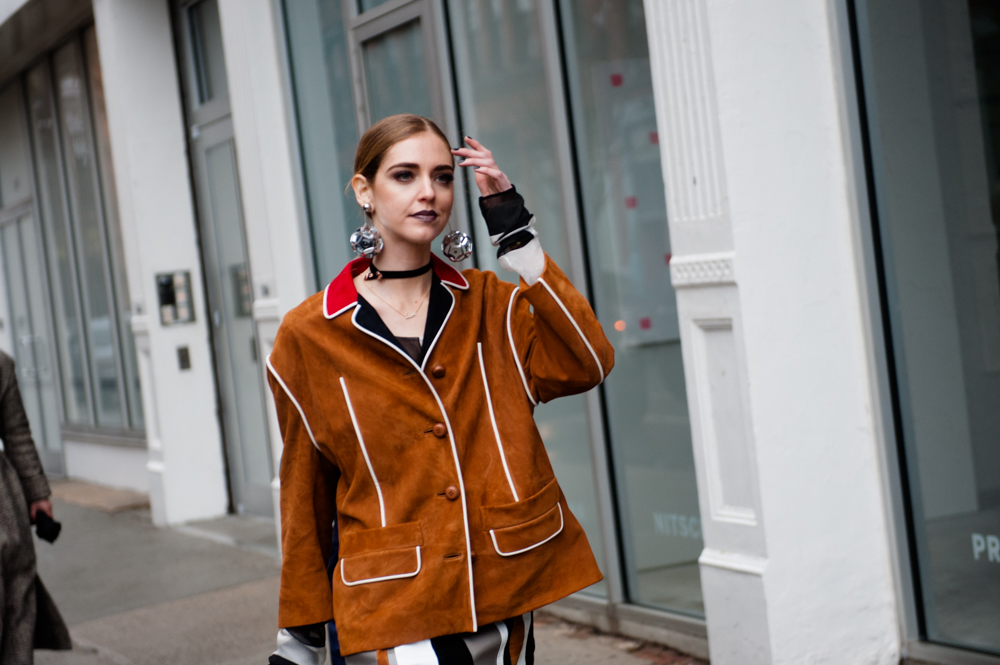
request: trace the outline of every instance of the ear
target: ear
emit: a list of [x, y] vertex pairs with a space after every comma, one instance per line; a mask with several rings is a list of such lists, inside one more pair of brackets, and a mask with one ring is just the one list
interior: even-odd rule
[[371, 203], [374, 207], [372, 188], [367, 178], [361, 174], [355, 174], [351, 179], [350, 184], [354, 191], [358, 205], [362, 206], [366, 203]]

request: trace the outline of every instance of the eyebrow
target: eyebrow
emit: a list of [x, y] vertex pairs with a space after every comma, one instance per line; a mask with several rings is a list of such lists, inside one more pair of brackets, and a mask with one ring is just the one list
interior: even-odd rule
[[[413, 163], [400, 163], [389, 166], [387, 169], [388, 170], [399, 168], [419, 169], [421, 167], [417, 164]], [[450, 170], [454, 170], [453, 166], [449, 164], [442, 164], [430, 169], [433, 171], [445, 169]]]

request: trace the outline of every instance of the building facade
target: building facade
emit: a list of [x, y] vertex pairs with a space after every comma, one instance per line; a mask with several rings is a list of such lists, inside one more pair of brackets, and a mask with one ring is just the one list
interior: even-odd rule
[[[148, 492], [156, 524], [177, 524], [233, 512], [275, 520], [281, 444], [262, 368], [283, 314], [323, 286], [351, 259], [346, 236], [361, 222], [355, 201], [344, 193], [360, 133], [383, 116], [407, 110], [434, 118], [453, 141], [469, 134], [490, 147], [535, 214], [544, 247], [590, 299], [616, 350], [616, 369], [598, 390], [537, 407], [536, 419], [568, 502], [586, 530], [606, 579], [553, 608], [565, 617], [687, 650], [720, 664], [789, 663], [1000, 663], [1000, 139], [1000, 11], [986, 0], [754, 0], [0, 0], [0, 347], [15, 356], [32, 425], [48, 472]], [[498, 270], [470, 181], [460, 174], [454, 221], [479, 241], [468, 267]]]

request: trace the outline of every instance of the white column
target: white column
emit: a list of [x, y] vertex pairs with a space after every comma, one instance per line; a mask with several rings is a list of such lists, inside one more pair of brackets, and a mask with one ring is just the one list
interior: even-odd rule
[[[297, 140], [294, 131], [294, 110], [284, 78], [285, 58], [278, 4], [268, 0], [219, 0], [219, 5], [233, 122], [241, 184], [244, 219], [255, 298], [253, 312], [261, 358], [269, 356], [282, 316], [313, 292], [313, 267], [304, 212], [301, 208], [296, 179]], [[275, 471], [279, 468], [282, 443], [272, 401], [268, 399], [270, 437]], [[272, 483], [277, 518], [279, 484], [276, 476]]]
[[852, 237], [853, 211], [835, 61], [834, 30], [826, 3], [771, 0], [743, 3], [714, 0], [645, 0], [673, 255], [671, 270], [678, 301], [705, 546], [700, 562], [712, 665], [828, 663], [898, 663], [900, 649], [876, 436], [860, 277], [862, 261]]
[[[161, 525], [224, 515], [228, 504], [215, 388], [205, 306], [181, 102], [168, 3], [127, 0], [94, 0], [93, 6], [104, 82], [129, 287], [133, 298], [132, 307], [149, 448], [148, 470], [154, 521]], [[159, 323], [155, 274], [182, 270], [190, 271], [196, 322], [167, 327]], [[177, 348], [188, 347], [192, 369], [179, 369]]]

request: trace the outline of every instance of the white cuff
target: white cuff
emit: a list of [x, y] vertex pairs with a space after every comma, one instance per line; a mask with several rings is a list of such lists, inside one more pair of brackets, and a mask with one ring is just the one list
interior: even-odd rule
[[277, 638], [277, 649], [274, 654], [299, 665], [326, 665], [326, 646], [320, 647], [312, 647], [298, 640], [287, 629], [280, 629]]
[[522, 247], [510, 251], [499, 258], [500, 265], [506, 270], [518, 273], [530, 287], [541, 277], [545, 267], [545, 256], [537, 237]]

